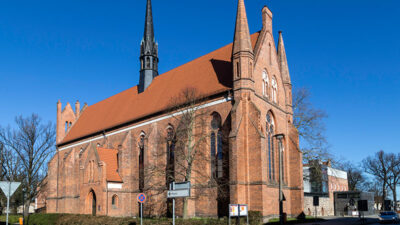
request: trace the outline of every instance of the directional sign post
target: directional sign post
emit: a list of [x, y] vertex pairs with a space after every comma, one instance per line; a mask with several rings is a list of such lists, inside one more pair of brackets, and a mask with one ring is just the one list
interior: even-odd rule
[[185, 197], [189, 197], [190, 195], [190, 189], [184, 189], [182, 190], [171, 190], [167, 192], [167, 198], [172, 198]]
[[167, 193], [167, 198], [172, 198], [173, 204], [173, 225], [175, 225], [175, 198], [184, 197], [190, 197], [190, 191], [191, 185], [190, 181], [186, 181], [188, 182], [176, 183], [174, 182], [170, 183], [170, 189]]
[[146, 200], [147, 198], [145, 194], [144, 193], [140, 193], [137, 197], [137, 199], [140, 204], [140, 213], [141, 221], [141, 225], [143, 224], [143, 204]]
[[0, 187], [4, 194], [6, 195], [7, 199], [7, 207], [6, 220], [6, 224], [8, 225], [9, 206], [10, 197], [11, 197], [20, 185], [22, 183], [18, 182], [2, 181], [0, 181]]

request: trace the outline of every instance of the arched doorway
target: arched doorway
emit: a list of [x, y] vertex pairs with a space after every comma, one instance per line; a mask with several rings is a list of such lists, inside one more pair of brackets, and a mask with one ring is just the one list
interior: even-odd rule
[[87, 205], [88, 213], [91, 213], [92, 216], [96, 216], [96, 210], [97, 204], [96, 199], [96, 195], [94, 191], [95, 190], [92, 190], [89, 192]]

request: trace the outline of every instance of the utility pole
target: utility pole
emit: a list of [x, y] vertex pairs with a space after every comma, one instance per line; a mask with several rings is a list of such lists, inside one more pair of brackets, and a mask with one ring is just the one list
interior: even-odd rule
[[282, 164], [282, 152], [283, 148], [282, 141], [284, 137], [284, 134], [277, 134], [273, 136], [278, 140], [279, 154], [279, 218], [280, 224], [282, 224], [284, 223], [283, 219], [283, 194], [282, 190], [283, 182], [283, 176], [282, 171], [283, 173]]

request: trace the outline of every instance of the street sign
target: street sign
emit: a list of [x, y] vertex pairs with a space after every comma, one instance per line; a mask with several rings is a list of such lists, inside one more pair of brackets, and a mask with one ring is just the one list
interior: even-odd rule
[[2, 181], [0, 181], [0, 187], [4, 193], [7, 198], [7, 203], [6, 220], [6, 225], [8, 225], [8, 217], [10, 209], [9, 208], [9, 204], [10, 198], [14, 193], [20, 185], [22, 183], [18, 182]]
[[358, 211], [368, 211], [368, 201], [366, 200], [358, 200]]
[[175, 186], [174, 190], [178, 190], [189, 189], [191, 188], [191, 184], [190, 181], [186, 181], [188, 182], [175, 183]]
[[313, 196], [313, 206], [319, 206], [319, 196]]
[[167, 198], [173, 198], [186, 197], [190, 197], [190, 189], [184, 189], [180, 190], [171, 190], [167, 192]]
[[18, 182], [12, 182], [4, 181], [0, 181], [0, 187], [3, 192], [4, 193], [6, 197], [11, 197], [20, 185], [22, 183]]
[[145, 202], [147, 198], [145, 194], [144, 193], [140, 193], [139, 195], [138, 193], [137, 199], [139, 203], [144, 203]]

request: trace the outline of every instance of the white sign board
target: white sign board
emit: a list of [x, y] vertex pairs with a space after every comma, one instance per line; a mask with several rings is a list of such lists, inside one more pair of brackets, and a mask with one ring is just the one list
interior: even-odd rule
[[247, 205], [239, 205], [240, 211], [240, 216], [248, 216], [248, 209]]
[[175, 182], [174, 190], [190, 189], [191, 188], [191, 184], [189, 180], [188, 182], [176, 183]]
[[238, 214], [239, 212], [238, 205], [229, 205], [229, 215], [232, 217], [236, 217], [240, 214]]
[[4, 181], [0, 181], [0, 187], [3, 192], [4, 193], [6, 197], [11, 197], [20, 185], [22, 183], [18, 182], [12, 182]]
[[240, 216], [240, 217], [244, 216], [248, 216], [248, 207], [247, 205], [239, 204], [230, 204], [229, 207], [229, 216], [232, 217], [236, 217]]
[[190, 197], [190, 189], [185, 189], [181, 190], [171, 190], [167, 192], [167, 198], [171, 198], [186, 197]]

